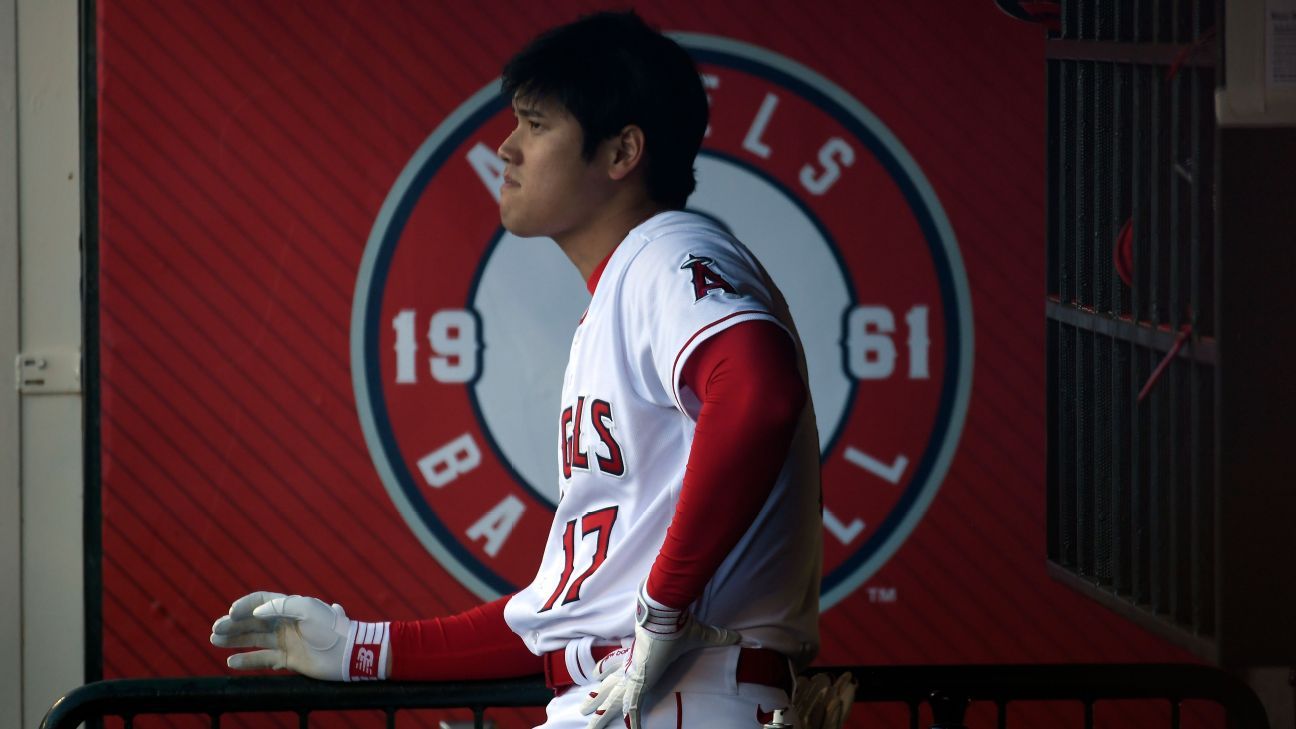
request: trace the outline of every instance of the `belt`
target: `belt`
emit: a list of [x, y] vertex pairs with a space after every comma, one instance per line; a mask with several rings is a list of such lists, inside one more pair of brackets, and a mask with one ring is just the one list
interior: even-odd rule
[[[557, 692], [578, 683], [571, 675], [567, 666], [565, 650], [561, 649], [543, 654], [544, 671], [546, 686]], [[621, 647], [619, 644], [610, 646], [592, 646], [590, 650], [595, 663]], [[585, 683], [592, 682], [596, 676], [590, 675]]]
[[740, 652], [736, 672], [737, 683], [747, 683], [767, 686], [783, 690], [790, 699], [793, 693], [794, 679], [788, 659], [777, 651], [766, 648], [751, 648], [743, 647]]
[[[743, 647], [740, 651], [736, 671], [737, 683], [749, 683], [781, 689], [790, 697], [793, 689], [793, 678], [788, 661], [782, 654], [772, 649]], [[545, 653], [543, 658], [546, 686], [557, 692], [578, 683], [569, 673], [564, 649]], [[591, 651], [595, 663], [621, 647], [620, 646], [592, 646]], [[590, 682], [595, 677], [589, 676]]]

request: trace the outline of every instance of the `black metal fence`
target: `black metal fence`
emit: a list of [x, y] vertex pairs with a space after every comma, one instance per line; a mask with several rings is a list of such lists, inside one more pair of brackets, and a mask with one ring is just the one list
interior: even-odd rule
[[[856, 702], [898, 702], [909, 706], [908, 729], [918, 729], [923, 706], [930, 710], [932, 729], [960, 729], [970, 704], [982, 701], [994, 707], [997, 729], [1007, 728], [1009, 705], [1015, 702], [1063, 702], [1082, 705], [1084, 729], [1094, 728], [1094, 705], [1100, 701], [1138, 699], [1166, 702], [1170, 710], [1169, 729], [1180, 729], [1180, 703], [1192, 700], [1211, 701], [1223, 708], [1233, 729], [1269, 729], [1264, 707], [1246, 684], [1219, 669], [1187, 664], [1133, 664], [1129, 665], [988, 665], [875, 667], [858, 666], [815, 669], [833, 675], [850, 670], [859, 682]], [[78, 724], [104, 717], [121, 717], [127, 729], [138, 716], [189, 714], [209, 717], [212, 728], [220, 727], [224, 715], [247, 712], [295, 712], [301, 727], [308, 727], [312, 714], [330, 711], [381, 710], [389, 727], [395, 727], [397, 712], [416, 709], [471, 708], [478, 728], [482, 727], [487, 708], [542, 706], [552, 697], [540, 679], [447, 683], [327, 683], [299, 677], [208, 677], [173, 679], [121, 679], [97, 682], [77, 688], [55, 703], [41, 724], [42, 729], [74, 729]]]
[[1072, 0], [1062, 3], [1061, 32], [1048, 40], [1048, 236], [1047, 277], [1049, 558], [1055, 565], [1097, 591], [1174, 627], [1184, 641], [1206, 656], [1215, 637], [1216, 369], [1215, 117], [1217, 0]]

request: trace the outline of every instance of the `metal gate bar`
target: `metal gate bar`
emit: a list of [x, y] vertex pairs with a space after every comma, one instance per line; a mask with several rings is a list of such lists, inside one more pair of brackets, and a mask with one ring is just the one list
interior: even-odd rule
[[[1220, 669], [1190, 664], [1078, 664], [1060, 665], [852, 666], [821, 668], [809, 671], [834, 676], [849, 670], [859, 682], [855, 702], [898, 702], [908, 705], [910, 729], [918, 729], [920, 708], [925, 702], [932, 711], [933, 727], [956, 729], [963, 727], [966, 708], [974, 701], [995, 704], [999, 729], [1006, 729], [1008, 705], [1016, 701], [1080, 702], [1084, 708], [1084, 728], [1092, 729], [1094, 703], [1105, 700], [1147, 699], [1168, 701], [1171, 713], [1170, 729], [1180, 729], [1179, 703], [1186, 700], [1207, 700], [1222, 706], [1233, 729], [1269, 729], [1264, 707], [1248, 685]], [[344, 684], [294, 677], [205, 677], [172, 679], [117, 679], [92, 683], [73, 690], [50, 707], [40, 729], [74, 729], [80, 723], [108, 716], [123, 718], [129, 728], [135, 716], [157, 714], [209, 715], [213, 728], [219, 728], [224, 714], [254, 712], [294, 712], [303, 728], [309, 725], [310, 715], [321, 711], [378, 710], [385, 712], [387, 727], [394, 727], [397, 711], [418, 709], [469, 708], [474, 712], [476, 726], [482, 728], [486, 709], [494, 707], [539, 707], [553, 696], [539, 677], [528, 679], [441, 683], [367, 682]]]
[[1048, 552], [1054, 574], [1125, 614], [1165, 628], [1199, 653], [1215, 638], [1216, 379], [1219, 359], [1215, 327], [1216, 253], [1214, 210], [1216, 44], [1217, 0], [1063, 0], [1060, 33], [1047, 42], [1048, 235], [1046, 277], [1048, 480]]

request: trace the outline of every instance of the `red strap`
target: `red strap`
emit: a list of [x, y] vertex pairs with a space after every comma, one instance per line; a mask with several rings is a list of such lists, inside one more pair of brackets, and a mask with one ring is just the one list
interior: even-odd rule
[[720, 565], [752, 523], [772, 491], [787, 454], [806, 400], [806, 389], [798, 370], [795, 346], [787, 332], [769, 320], [741, 322], [701, 343], [684, 364], [681, 380], [703, 400], [678, 504], [664, 543], [648, 577], [647, 594], [671, 608], [684, 608], [695, 601]]

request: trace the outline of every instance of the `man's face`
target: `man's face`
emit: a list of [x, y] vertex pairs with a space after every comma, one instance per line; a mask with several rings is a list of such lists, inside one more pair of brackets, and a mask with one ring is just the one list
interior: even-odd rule
[[498, 148], [499, 157], [506, 162], [505, 181], [501, 188], [500, 207], [501, 222], [506, 229], [520, 237], [547, 236], [556, 238], [578, 229], [591, 220], [609, 193], [608, 177], [602, 171], [598, 153], [592, 162], [587, 162], [581, 155], [583, 135], [578, 121], [559, 104], [542, 99], [515, 97], [513, 105], [517, 126]]

